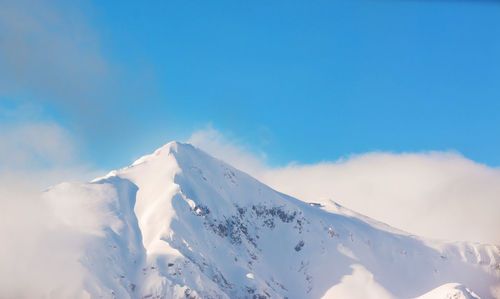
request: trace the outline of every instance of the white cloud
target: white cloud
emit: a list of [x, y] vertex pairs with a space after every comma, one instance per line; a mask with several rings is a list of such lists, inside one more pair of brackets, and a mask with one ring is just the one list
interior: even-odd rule
[[25, 124], [12, 126], [0, 126], [0, 154], [5, 160], [1, 167], [3, 168], [12, 167], [23, 168], [36, 166], [40, 167], [45, 162], [57, 165], [61, 165], [70, 161], [70, 159], [74, 152], [73, 144], [69, 139], [66, 132], [58, 125], [50, 123], [29, 123]]
[[240, 145], [234, 141], [230, 141], [218, 131], [209, 126], [207, 128], [193, 133], [187, 142], [202, 148], [207, 152], [212, 154], [212, 155], [229, 163], [237, 168], [242, 169], [251, 174], [259, 173], [266, 169], [266, 166], [263, 160], [263, 157], [252, 154], [245, 150], [244, 146]]
[[75, 283], [81, 280], [83, 270], [77, 261], [80, 243], [82, 238], [62, 225], [54, 225], [55, 219], [48, 208], [35, 193], [24, 190], [13, 187], [10, 188], [10, 195], [5, 193], [5, 186], [2, 180], [0, 199], [0, 239], [2, 243], [0, 247], [0, 262], [2, 266], [0, 270], [0, 298], [46, 298], [50, 291], [60, 292], [52, 293], [52, 297], [69, 297], [64, 295], [67, 290], [79, 288]]
[[500, 170], [477, 163], [453, 152], [395, 153], [369, 153], [352, 156], [332, 162], [325, 162], [312, 165], [291, 165], [280, 168], [267, 167], [262, 159], [227, 139], [215, 130], [197, 131], [189, 141], [213, 155], [256, 177], [263, 182], [280, 191], [306, 201], [317, 202], [327, 202], [331, 199], [351, 209], [417, 235], [450, 240], [464, 240], [500, 244], [500, 218], [497, 213], [500, 209]]
[[63, 128], [56, 123], [46, 122], [18, 122], [11, 124], [0, 123], [0, 183], [2, 191], [12, 189], [38, 192], [50, 185], [69, 180], [87, 180], [103, 172], [93, 170], [91, 166], [81, 163], [78, 157], [78, 150], [77, 141]]
[[78, 152], [75, 143], [70, 134], [57, 124], [42, 122], [31, 122], [20, 125], [0, 123], [0, 239], [2, 243], [0, 250], [0, 298], [33, 298], [41, 296], [50, 290], [56, 291], [51, 296], [64, 298], [70, 296], [65, 292], [80, 287], [74, 284], [81, 280], [83, 271], [76, 259], [80, 244], [86, 239], [60, 224], [55, 225], [56, 219], [49, 207], [42, 202], [40, 196], [43, 189], [50, 185], [69, 180], [87, 180], [103, 173], [93, 170], [90, 166], [77, 162]]
[[[307, 201], [325, 201], [332, 199], [359, 212], [419, 235], [450, 239], [473, 240], [500, 244], [500, 220], [497, 216], [500, 206], [500, 171], [471, 161], [456, 153], [445, 153], [435, 152], [406, 154], [372, 153], [354, 156], [342, 160], [311, 165], [291, 165], [281, 168], [267, 167], [264, 157], [247, 152], [245, 147], [226, 138], [216, 130], [209, 128], [193, 134], [189, 141], [218, 157], [253, 175], [276, 189]], [[92, 234], [83, 235], [62, 222], [72, 218], [54, 217], [54, 213], [73, 215], [76, 206], [60, 206], [64, 211], [53, 210], [40, 201], [40, 191], [49, 185], [70, 180], [87, 180], [103, 174], [78, 161], [78, 144], [65, 129], [54, 123], [40, 122], [24, 122], [20, 125], [0, 123], [0, 239], [4, 243], [0, 248], [0, 297], [33, 298], [55, 289], [54, 297], [70, 297], [74, 290], [79, 290], [85, 271], [77, 260], [83, 244], [88, 241]], [[358, 283], [368, 280], [373, 289], [382, 294], [383, 292], [369, 276], [357, 275], [355, 271], [352, 276], [345, 276], [343, 287], [330, 290], [336, 292], [351, 292]], [[94, 211], [77, 208], [79, 212], [77, 224], [86, 228], [96, 223]]]
[[352, 274], [343, 276], [340, 283], [330, 288], [321, 299], [338, 298], [363, 299], [375, 298], [378, 299], [388, 299], [395, 298], [390, 293], [374, 280], [374, 275], [360, 264], [354, 264], [350, 266], [353, 270]]

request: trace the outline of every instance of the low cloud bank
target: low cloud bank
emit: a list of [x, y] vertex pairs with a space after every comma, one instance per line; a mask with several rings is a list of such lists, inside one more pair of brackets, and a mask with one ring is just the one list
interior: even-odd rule
[[[479, 164], [465, 158], [458, 153], [438, 152], [402, 154], [374, 153], [353, 156], [333, 162], [325, 162], [312, 165], [292, 165], [276, 169], [266, 165], [265, 158], [248, 152], [245, 148], [227, 139], [216, 130], [210, 129], [195, 133], [189, 141], [215, 156], [247, 172], [276, 189], [306, 201], [327, 203], [331, 199], [356, 211], [418, 235], [453, 240], [466, 240], [500, 244], [500, 218], [498, 214], [500, 207], [500, 170]], [[45, 187], [64, 181], [85, 181], [103, 174], [78, 161], [78, 146], [69, 133], [56, 124], [43, 122], [25, 122], [21, 125], [0, 124], [0, 239], [5, 241], [0, 248], [0, 297], [17, 298], [30, 298], [45, 294], [50, 297], [68, 297], [80, 288], [85, 272], [76, 257], [81, 255], [82, 245], [95, 236], [71, 228], [54, 215], [54, 211], [41, 201], [41, 192]], [[84, 219], [92, 219], [93, 210], [77, 209]], [[76, 210], [70, 206], [68, 211], [58, 211], [65, 215]]]
[[463, 240], [487, 243], [500, 244], [500, 218], [498, 214], [500, 207], [500, 169], [486, 166], [470, 160], [455, 152], [391, 153], [381, 153], [377, 152], [351, 156], [336, 161], [307, 165], [293, 164], [280, 168], [273, 168], [266, 165], [265, 160], [247, 151], [236, 143], [229, 140], [212, 128], [194, 133], [188, 141], [217, 157], [254, 176], [263, 182], [280, 191], [309, 202], [328, 202], [333, 200], [353, 210], [417, 235], [448, 240]]
[[[2, 243], [0, 250], [0, 298], [36, 298], [44, 295], [55, 298], [65, 298], [81, 287], [75, 283], [82, 281], [83, 270], [77, 258], [81, 245], [88, 238], [76, 232], [58, 221], [49, 207], [41, 200], [42, 192], [47, 186], [70, 180], [87, 180], [102, 173], [82, 163], [78, 163], [76, 145], [70, 134], [57, 124], [45, 122], [25, 122], [21, 124], [10, 124], [0, 123], [0, 239]], [[85, 216], [86, 211], [80, 208], [80, 213]]]

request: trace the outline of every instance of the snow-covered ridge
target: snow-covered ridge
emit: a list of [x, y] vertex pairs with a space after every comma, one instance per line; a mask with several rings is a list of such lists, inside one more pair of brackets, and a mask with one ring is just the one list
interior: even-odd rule
[[[327, 206], [306, 203], [275, 191], [246, 174], [188, 144], [172, 142], [137, 160], [131, 166], [115, 171], [88, 184], [60, 184], [46, 192], [45, 198], [63, 223], [75, 230], [93, 236], [82, 241], [83, 250], [78, 259], [86, 274], [81, 278], [79, 291], [71, 297], [114, 298], [340, 298], [414, 298], [425, 294], [437, 298], [451, 289], [483, 298], [500, 298], [500, 250], [498, 246], [462, 242], [453, 244], [417, 238], [334, 204]], [[68, 204], [74, 212], [71, 216], [61, 211], [67, 211]], [[60, 290], [54, 295], [67, 294], [68, 290]]]

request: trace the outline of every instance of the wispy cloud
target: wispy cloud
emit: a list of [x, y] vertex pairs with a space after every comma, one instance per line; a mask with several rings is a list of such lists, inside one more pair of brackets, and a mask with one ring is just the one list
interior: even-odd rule
[[234, 140], [230, 141], [218, 131], [210, 125], [204, 129], [193, 133], [187, 142], [202, 148], [207, 152], [227, 162], [240, 169], [243, 169], [247, 172], [253, 174], [261, 173], [268, 168], [265, 163], [265, 156], [258, 156], [245, 150], [245, 147]]
[[500, 244], [500, 219], [497, 212], [500, 208], [500, 170], [474, 162], [454, 152], [390, 153], [375, 152], [349, 156], [335, 161], [307, 165], [293, 164], [279, 168], [266, 167], [266, 162], [213, 129], [195, 132], [189, 141], [213, 155], [256, 177], [275, 189], [306, 201], [327, 203], [331, 199], [349, 208], [396, 227], [418, 235], [443, 239], [477, 241]]
[[65, 105], [80, 104], [90, 101], [109, 83], [112, 68], [100, 51], [98, 38], [76, 11], [59, 7], [49, 1], [8, 1], [2, 1], [0, 12], [0, 28], [1, 32], [0, 53], [0, 83], [0, 92], [7, 94], [36, 94], [39, 99], [55, 101]]
[[107, 140], [111, 138], [123, 137], [123, 130], [133, 130], [134, 113], [129, 112], [135, 104], [134, 98], [148, 98], [156, 91], [152, 70], [138, 66], [134, 72], [123, 71], [127, 64], [119, 60], [108, 45], [108, 52], [102, 50], [105, 46], [101, 33], [89, 19], [93, 11], [90, 5], [80, 2], [67, 3], [63, 1], [43, 0], [32, 1], [22, 0], [8, 0], [0, 2], [0, 96], [16, 103], [35, 103], [44, 107], [49, 107], [64, 116], [65, 126], [71, 125], [88, 138]]
[[[80, 153], [80, 141], [70, 132], [55, 122], [41, 120], [26, 120], [23, 115], [30, 115], [33, 119], [37, 117], [23, 107], [14, 109], [8, 109], [0, 111], [0, 119], [11, 118], [10, 122], [0, 122], [0, 175], [3, 179], [0, 183], [4, 190], [13, 184], [2, 184], [4, 180], [17, 181], [24, 185], [34, 186], [38, 192], [47, 186], [65, 180], [85, 180], [100, 172], [95, 170], [92, 166], [82, 161], [79, 157]], [[30, 188], [20, 188], [25, 190]]]
[[[44, 204], [40, 197], [43, 190], [50, 185], [69, 180], [88, 180], [103, 173], [78, 159], [78, 143], [70, 133], [55, 123], [38, 121], [5, 124], [0, 121], [0, 239], [5, 241], [0, 248], [0, 297], [13, 298], [34, 298], [58, 288], [52, 295], [56, 297], [72, 297], [64, 291], [79, 288], [74, 284], [80, 280], [82, 273], [81, 266], [76, 260], [79, 244], [84, 238], [67, 229], [64, 225], [54, 224], [55, 218], [48, 206]], [[6, 114], [23, 115], [23, 111], [0, 111], [0, 120]], [[13, 252], [17, 253], [13, 259]]]

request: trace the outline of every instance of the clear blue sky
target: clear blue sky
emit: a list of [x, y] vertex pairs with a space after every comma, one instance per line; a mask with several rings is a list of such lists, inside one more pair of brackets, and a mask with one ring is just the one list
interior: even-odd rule
[[[500, 1], [345, 0], [341, 1], [151, 1], [96, 1], [69, 6], [62, 1], [45, 5], [61, 17], [52, 25], [50, 20], [33, 12], [34, 17], [45, 29], [50, 46], [33, 44], [29, 51], [62, 45], [58, 57], [39, 58], [73, 66], [79, 74], [70, 82], [72, 67], [36, 69], [37, 76], [12, 89], [0, 88], [0, 102], [4, 110], [29, 104], [38, 108], [37, 118], [57, 122], [81, 139], [82, 157], [104, 168], [116, 168], [172, 139], [186, 140], [194, 130], [205, 128], [208, 123], [225, 134], [236, 137], [256, 151], [266, 152], [271, 165], [282, 165], [292, 161], [307, 163], [336, 159], [344, 155], [374, 151], [408, 152], [434, 150], [455, 150], [473, 160], [493, 166], [500, 166]], [[56, 82], [69, 85], [67, 91], [46, 87]], [[87, 57], [97, 57], [100, 62], [94, 67]], [[11, 115], [9, 122], [28, 121]], [[55, 81], [35, 84], [39, 77]], [[52, 42], [50, 38], [62, 38], [66, 43]], [[23, 45], [32, 45], [31, 35]], [[11, 78], [7, 70], [0, 78]]]

